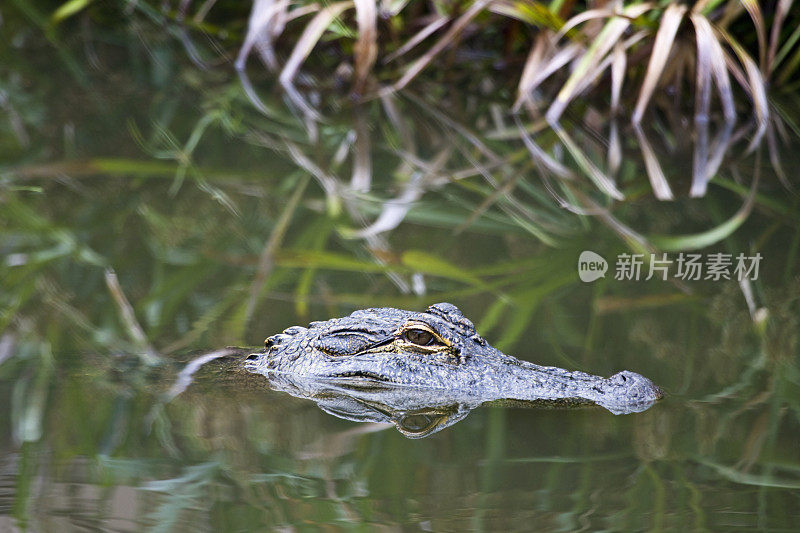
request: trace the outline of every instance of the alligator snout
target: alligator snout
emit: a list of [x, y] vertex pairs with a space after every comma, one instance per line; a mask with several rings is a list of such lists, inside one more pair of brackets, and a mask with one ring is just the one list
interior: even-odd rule
[[621, 371], [604, 380], [592, 389], [599, 394], [590, 399], [609, 410], [615, 414], [622, 414], [641, 411], [648, 408], [655, 402], [663, 397], [663, 392], [652, 381], [637, 373], [629, 371]]
[[633, 402], [651, 402], [663, 398], [663, 392], [652, 381], [637, 373], [629, 371], [621, 371], [608, 378], [609, 384], [617, 390], [624, 391], [623, 395]]

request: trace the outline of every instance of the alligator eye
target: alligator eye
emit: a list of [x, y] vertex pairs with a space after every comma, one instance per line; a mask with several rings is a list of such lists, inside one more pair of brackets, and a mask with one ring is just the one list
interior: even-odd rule
[[406, 341], [416, 345], [425, 346], [429, 345], [433, 343], [434, 337], [431, 333], [425, 330], [419, 329], [410, 329], [403, 332], [403, 337]]

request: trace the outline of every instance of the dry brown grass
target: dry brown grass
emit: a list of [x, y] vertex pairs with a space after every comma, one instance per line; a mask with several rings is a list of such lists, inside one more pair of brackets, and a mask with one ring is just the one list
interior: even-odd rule
[[[262, 102], [248, 75], [247, 60], [254, 52], [269, 70], [275, 72], [282, 90], [304, 118], [310, 147], [314, 146], [330, 100], [318, 87], [326, 74], [349, 81], [352, 95], [363, 104], [379, 98], [384, 115], [405, 147], [401, 175], [429, 175], [446, 179], [438, 156], [420, 156], [408, 139], [395, 97], [407, 98], [446, 69], [466, 68], [456, 52], [485, 45], [482, 33], [504, 34], [508, 51], [518, 57], [504, 57], [518, 72], [514, 102], [494, 115], [516, 114], [517, 125], [505, 138], [520, 142], [539, 170], [561, 180], [586, 179], [610, 200], [623, 200], [627, 194], [617, 180], [626, 149], [636, 146], [654, 198], [670, 201], [677, 196], [663, 160], [675, 148], [647, 127], [658, 110], [673, 127], [690, 119], [693, 148], [690, 196], [703, 196], [732, 147], [749, 138], [746, 153], [755, 149], [766, 135], [770, 157], [779, 173], [776, 126], [766, 92], [770, 81], [800, 59], [794, 50], [800, 31], [784, 32], [793, 0], [781, 0], [768, 15], [756, 1], [703, 0], [690, 6], [682, 3], [630, 2], [545, 3], [529, 0], [480, 0], [444, 4], [401, 1], [347, 0], [328, 3], [281, 0], [255, 0], [236, 66], [249, 99], [265, 114], [273, 113]], [[449, 158], [454, 153], [473, 165], [472, 175], [481, 175], [492, 188], [514, 187], [503, 155], [495, 154], [476, 133], [431, 105], [426, 108], [418, 101], [421, 111], [472, 147], [469, 151], [445, 151]], [[374, 132], [362, 112], [355, 112], [352, 130], [338, 160], [350, 159], [350, 192], [369, 194], [373, 177]], [[591, 154], [572, 126], [588, 113], [606, 118], [594, 126], [604, 130], [605, 155]], [[332, 190], [327, 175], [303, 145], [292, 142], [288, 152], [306, 168], [313, 168], [332, 199], [342, 192]], [[412, 180], [375, 229], [401, 218], [405, 204], [420, 193]], [[742, 35], [743, 27], [755, 35], [749, 51], [733, 34]], [[328, 73], [318, 67], [323, 55], [328, 59]], [[544, 143], [535, 132], [548, 132]]]

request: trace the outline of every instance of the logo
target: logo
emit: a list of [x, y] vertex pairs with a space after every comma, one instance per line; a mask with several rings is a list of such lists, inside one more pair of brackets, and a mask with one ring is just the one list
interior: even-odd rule
[[608, 269], [608, 263], [602, 256], [592, 251], [586, 250], [581, 253], [578, 260], [578, 274], [581, 280], [587, 283], [592, 282], [604, 276]]

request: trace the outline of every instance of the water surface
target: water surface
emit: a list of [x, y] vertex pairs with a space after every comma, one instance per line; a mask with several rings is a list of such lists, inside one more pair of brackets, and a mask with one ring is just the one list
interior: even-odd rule
[[[703, 196], [692, 196], [697, 133], [666, 131], [656, 115], [648, 134], [675, 200], [656, 200], [640, 139], [624, 124], [616, 182], [626, 199], [613, 203], [584, 172], [575, 153], [606, 166], [610, 136], [606, 122], [571, 120], [562, 134], [541, 130], [531, 139], [574, 172], [573, 181], [542, 171], [544, 159], [532, 157], [510, 113], [497, 125], [493, 106], [510, 104], [501, 79], [488, 94], [465, 84], [463, 102], [443, 105], [421, 84], [384, 102], [353, 103], [340, 93], [313, 135], [268, 78], [255, 80], [272, 114], [257, 113], [230, 67], [202, 70], [187, 60], [183, 47], [149, 33], [104, 35], [97, 66], [78, 43], [62, 43], [67, 57], [32, 39], [29, 24], [12, 11], [5, 18], [15, 37], [14, 55], [4, 48], [3, 85], [11, 119], [0, 130], [0, 530], [220, 530], [396, 527], [437, 531], [488, 530], [793, 529], [800, 520], [799, 212], [795, 181], [800, 140], [790, 136], [777, 153], [785, 175], [778, 173], [765, 148], [745, 153], [753, 129], [746, 118]], [[422, 439], [409, 439], [391, 425], [346, 421], [215, 361], [200, 369], [185, 392], [170, 394], [179, 372], [192, 357], [231, 345], [255, 347], [290, 325], [341, 316], [370, 305], [420, 310], [442, 300], [457, 304], [491, 344], [522, 359], [607, 376], [625, 368], [647, 376], [664, 389], [667, 397], [645, 412], [616, 416], [600, 408], [546, 409], [494, 405], [478, 408], [457, 423]], [[759, 274], [755, 279], [676, 279], [675, 263], [667, 279], [615, 279], [620, 255], [633, 254], [731, 254], [762, 255]], [[589, 249], [610, 262], [605, 278], [582, 282], [577, 259]], [[781, 103], [795, 117], [797, 102]], [[118, 58], [139, 57], [134, 67]]]

